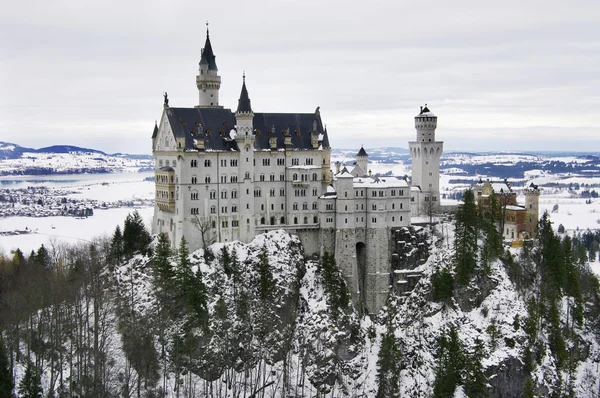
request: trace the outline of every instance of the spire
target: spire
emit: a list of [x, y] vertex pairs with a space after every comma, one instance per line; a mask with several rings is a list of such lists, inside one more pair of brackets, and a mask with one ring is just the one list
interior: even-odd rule
[[361, 148], [357, 155], [358, 156], [366, 156], [364, 157], [368, 156], [368, 155], [364, 149], [364, 148], [361, 144]]
[[245, 73], [244, 71], [243, 78], [243, 83], [239, 100], [238, 101], [238, 107], [236, 113], [244, 112], [248, 113], [252, 113], [251, 103], [249, 97], [245, 82]]
[[157, 122], [155, 119], [155, 124], [152, 136], [152, 138], [156, 138], [158, 134], [158, 129]]
[[208, 22], [207, 23], [207, 31], [205, 44], [201, 55], [200, 65], [207, 65], [209, 70], [218, 70], [215, 59], [216, 57], [213, 52], [211, 43], [209, 35]]

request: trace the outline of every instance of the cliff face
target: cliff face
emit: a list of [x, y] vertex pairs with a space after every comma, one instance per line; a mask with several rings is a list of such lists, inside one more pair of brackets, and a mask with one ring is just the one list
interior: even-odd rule
[[[435, 396], [479, 396], [504, 397], [571, 395], [585, 397], [598, 397], [600, 349], [598, 342], [598, 281], [591, 278], [592, 287], [584, 290], [583, 324], [574, 323], [574, 299], [563, 293], [554, 312], [541, 303], [540, 265], [537, 249], [506, 252], [461, 287], [454, 282], [452, 225], [434, 228], [404, 228], [393, 234], [392, 288], [390, 299], [378, 315], [370, 318], [351, 306], [350, 294], [331, 257], [309, 262], [304, 256], [299, 239], [280, 230], [261, 235], [248, 245], [237, 242], [212, 245], [209, 249], [187, 254], [184, 250], [170, 258], [163, 269], [158, 267], [156, 254], [154, 259], [139, 255], [119, 266], [103, 270], [109, 288], [103, 291], [102, 312], [108, 316], [106, 344], [100, 347], [114, 377], [106, 380], [109, 396], [140, 390], [140, 396], [178, 396], [199, 395], [227, 397], [258, 396], [308, 396], [365, 397], [378, 396], [426, 397]], [[18, 384], [25, 363], [15, 364]], [[50, 388], [50, 377], [41, 378], [45, 392]], [[59, 343], [69, 348], [71, 338], [66, 336]], [[92, 304], [77, 311], [94, 313]]]

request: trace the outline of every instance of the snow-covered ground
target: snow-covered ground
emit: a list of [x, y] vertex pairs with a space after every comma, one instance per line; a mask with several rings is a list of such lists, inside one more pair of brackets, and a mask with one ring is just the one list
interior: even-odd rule
[[49, 245], [54, 240], [72, 243], [89, 241], [98, 236], [106, 234], [112, 234], [117, 225], [123, 226], [124, 219], [130, 213], [137, 209], [140, 213], [148, 228], [152, 225], [153, 207], [136, 209], [123, 207], [114, 209], [102, 210], [97, 210], [94, 216], [83, 219], [77, 219], [73, 217], [43, 217], [39, 218], [23, 217], [12, 217], [0, 219], [0, 231], [26, 230], [26, 228], [35, 232], [29, 234], [6, 236], [0, 237], [0, 249], [6, 254], [19, 247], [25, 254], [38, 249], [41, 244]]
[[[81, 242], [88, 241], [97, 236], [113, 233], [117, 224], [122, 226], [125, 216], [136, 209], [128, 207], [107, 209], [95, 209], [94, 216], [83, 219], [71, 217], [16, 217], [0, 218], [0, 231], [30, 230], [36, 233], [0, 237], [0, 249], [6, 253], [18, 247], [25, 253], [38, 248], [42, 243], [49, 244], [54, 240], [70, 242]], [[111, 173], [106, 174], [35, 176], [5, 177], [0, 179], [3, 188], [7, 189], [31, 186], [45, 186], [51, 188], [67, 188], [79, 192], [68, 196], [76, 199], [92, 199], [109, 202], [124, 201], [135, 199], [154, 199], [154, 182], [144, 181], [146, 177], [153, 176], [153, 173]], [[143, 207], [137, 209], [149, 228], [152, 223], [153, 207]]]
[[0, 163], [0, 173], [9, 173], [25, 169], [51, 169], [57, 172], [69, 172], [83, 169], [96, 170], [108, 169], [114, 171], [125, 171], [136, 172], [141, 168], [153, 167], [153, 161], [149, 159], [137, 159], [125, 157], [114, 156], [91, 152], [51, 153], [45, 153], [25, 152], [21, 158], [13, 159], [3, 159]]

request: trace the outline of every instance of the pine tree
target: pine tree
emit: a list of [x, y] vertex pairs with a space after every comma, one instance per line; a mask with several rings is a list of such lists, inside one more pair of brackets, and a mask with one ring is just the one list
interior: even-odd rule
[[39, 374], [37, 370], [31, 362], [28, 362], [24, 376], [19, 384], [19, 388], [18, 392], [21, 398], [41, 398], [43, 394], [41, 383], [41, 379]]
[[483, 266], [485, 269], [489, 269], [489, 264], [499, 256], [502, 252], [502, 237], [498, 230], [498, 224], [500, 223], [501, 215], [500, 207], [496, 195], [492, 193], [490, 200], [490, 204], [487, 210], [480, 215], [480, 219], [481, 229], [483, 233], [483, 245], [481, 249], [481, 257]]
[[401, 359], [401, 351], [391, 324], [388, 324], [387, 332], [383, 335], [377, 361], [377, 368], [378, 372], [377, 376], [378, 384], [377, 398], [396, 397], [400, 397], [400, 387], [399, 383]]
[[346, 282], [336, 264], [335, 257], [327, 252], [325, 252], [322, 259], [319, 269], [323, 279], [324, 288], [328, 296], [328, 300], [329, 306], [336, 319], [340, 309], [344, 310], [349, 307], [350, 297]]
[[438, 347], [436, 377], [434, 385], [434, 397], [439, 398], [448, 398], [453, 397], [457, 386], [462, 383], [462, 379], [461, 374], [465, 365], [465, 361], [462, 346], [460, 342], [456, 328], [452, 325], [450, 330], [440, 336]]
[[446, 304], [450, 304], [453, 295], [454, 289], [454, 281], [452, 276], [450, 272], [447, 268], [437, 268], [431, 277], [432, 281], [432, 289], [433, 299], [436, 301], [440, 301]]
[[223, 246], [221, 250], [221, 255], [219, 261], [224, 270], [224, 272], [227, 276], [231, 276], [233, 272], [231, 265], [232, 260], [228, 250], [226, 246]]
[[133, 254], [137, 252], [146, 253], [151, 240], [150, 234], [147, 230], [139, 212], [137, 210], [132, 213], [128, 214], [125, 220], [123, 232], [123, 246], [124, 254], [129, 257], [133, 256]]
[[167, 233], [159, 233], [158, 239], [153, 259], [153, 264], [160, 284], [164, 287], [170, 286], [173, 282], [175, 274], [170, 261], [172, 254], [171, 245]]
[[487, 384], [487, 379], [483, 370], [482, 362], [486, 355], [485, 349], [482, 341], [477, 338], [474, 343], [474, 350], [468, 355], [468, 359], [466, 362], [466, 368], [464, 384], [467, 396], [474, 398], [482, 398], [487, 396], [486, 388]]
[[535, 392], [533, 384], [531, 377], [528, 377], [525, 382], [522, 395], [521, 394], [521, 398], [534, 398], [535, 396]]
[[0, 339], [0, 397], [4, 397], [9, 398], [14, 397], [13, 393], [14, 385], [14, 381], [12, 373], [8, 359], [3, 339]]
[[456, 213], [455, 234], [455, 239], [454, 243], [455, 249], [455, 256], [454, 260], [456, 269], [456, 280], [459, 285], [467, 285], [477, 267], [477, 211], [473, 191], [468, 189], [463, 196], [464, 203], [458, 208]]
[[123, 237], [120, 226], [117, 225], [111, 241], [109, 256], [109, 263], [113, 265], [120, 264], [123, 260], [124, 253], [123, 242]]
[[201, 325], [205, 327], [208, 325], [208, 319], [206, 293], [206, 289], [202, 279], [200, 268], [194, 273], [191, 268], [191, 264], [189, 258], [189, 253], [185, 237], [182, 237], [178, 252], [178, 280], [179, 288], [187, 304], [196, 314]]
[[42, 244], [36, 253], [33, 257], [33, 262], [37, 265], [43, 268], [45, 268], [50, 267], [51, 263], [50, 256], [47, 250], [43, 244]]
[[579, 273], [575, 264], [573, 256], [572, 241], [569, 236], [565, 236], [562, 242], [562, 246], [563, 250], [565, 271], [564, 285], [563, 287], [566, 295], [572, 297], [574, 302], [572, 306], [572, 315], [573, 323], [575, 323], [579, 326], [581, 326], [583, 322], [583, 301], [579, 279]]
[[258, 288], [259, 296], [261, 300], [267, 300], [272, 299], [274, 292], [275, 284], [272, 273], [270, 265], [268, 259], [268, 255], [267, 251], [266, 246], [263, 246], [258, 256]]

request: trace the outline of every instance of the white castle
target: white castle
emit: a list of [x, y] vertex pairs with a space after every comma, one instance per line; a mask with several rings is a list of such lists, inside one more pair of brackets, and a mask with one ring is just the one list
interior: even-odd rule
[[199, 104], [191, 108], [170, 107], [166, 93], [163, 113], [153, 132], [152, 143], [155, 166], [156, 201], [152, 233], [166, 232], [175, 248], [184, 236], [191, 250], [216, 242], [235, 241], [250, 242], [256, 234], [280, 228], [299, 236], [307, 255], [321, 255], [326, 252], [334, 254], [338, 265], [346, 277], [356, 304], [360, 303], [368, 312], [377, 312], [389, 295], [391, 254], [390, 242], [392, 230], [411, 225], [411, 215], [417, 215], [425, 202], [437, 201], [439, 197], [439, 160], [444, 144], [435, 140], [436, 117], [425, 106], [415, 118], [417, 140], [409, 143], [413, 163], [413, 187], [404, 178], [371, 176], [368, 170], [368, 155], [363, 148], [358, 152], [355, 165], [338, 167], [334, 175], [330, 164], [331, 145], [318, 108], [312, 113], [255, 113], [252, 108], [244, 76], [236, 112], [219, 105], [219, 91], [221, 82], [208, 32], [201, 56], [196, 84], [199, 91]]

